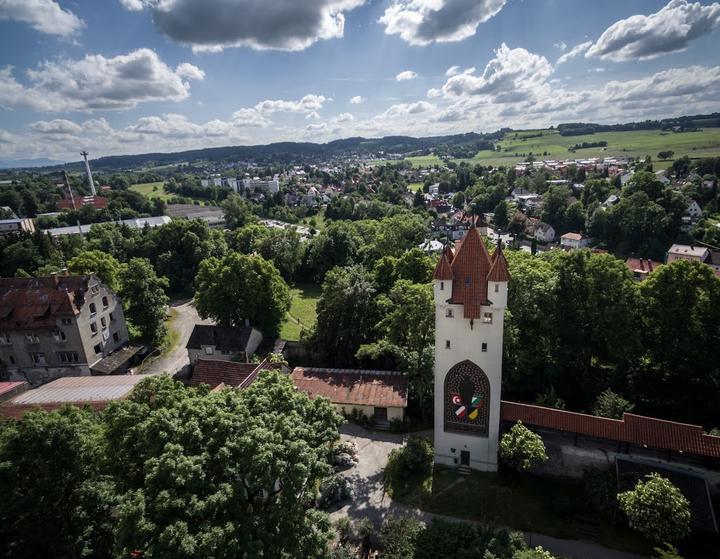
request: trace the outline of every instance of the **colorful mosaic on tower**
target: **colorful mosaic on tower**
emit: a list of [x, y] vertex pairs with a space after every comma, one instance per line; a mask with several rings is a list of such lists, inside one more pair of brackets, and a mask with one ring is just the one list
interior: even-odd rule
[[454, 366], [448, 373], [445, 380], [445, 412], [444, 431], [468, 431], [481, 436], [487, 436], [488, 430], [488, 421], [490, 388], [487, 376], [480, 367], [471, 362], [466, 360]]

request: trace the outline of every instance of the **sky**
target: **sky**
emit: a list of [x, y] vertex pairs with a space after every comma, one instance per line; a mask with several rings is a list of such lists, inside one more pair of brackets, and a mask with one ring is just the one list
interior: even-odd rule
[[535, 128], [575, 121], [608, 123], [720, 111], [720, 3], [679, 0], [165, 0], [0, 0], [0, 159], [41, 158], [76, 161], [80, 150], [87, 149], [92, 157], [286, 141], [324, 142], [351, 136], [376, 137], [399, 134], [419, 136], [492, 131], [502, 127]]

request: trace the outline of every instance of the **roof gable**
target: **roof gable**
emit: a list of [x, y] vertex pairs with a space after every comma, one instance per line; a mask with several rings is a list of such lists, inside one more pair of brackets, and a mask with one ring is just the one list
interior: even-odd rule
[[452, 300], [454, 304], [462, 304], [464, 308], [464, 318], [480, 318], [480, 307], [488, 303], [487, 296], [487, 279], [491, 264], [491, 259], [484, 242], [476, 228], [471, 228], [465, 236], [451, 264], [454, 279]]

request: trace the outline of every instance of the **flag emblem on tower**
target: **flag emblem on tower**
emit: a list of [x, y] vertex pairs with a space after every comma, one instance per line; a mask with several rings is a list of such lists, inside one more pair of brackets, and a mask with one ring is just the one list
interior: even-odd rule
[[451, 399], [454, 408], [454, 412], [457, 419], [466, 419], [472, 421], [477, 420], [480, 414], [479, 411], [482, 406], [483, 400], [482, 395], [473, 395], [469, 404], [464, 404], [462, 397], [458, 394], [452, 394]]

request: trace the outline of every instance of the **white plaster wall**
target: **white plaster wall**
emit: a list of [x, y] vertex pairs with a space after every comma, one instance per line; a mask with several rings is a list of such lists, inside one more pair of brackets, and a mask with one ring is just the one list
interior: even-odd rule
[[[446, 303], [452, 293], [452, 281], [435, 281], [436, 327], [435, 368], [435, 442], [435, 463], [453, 466], [460, 463], [460, 453], [464, 450], [470, 452], [470, 468], [483, 471], [497, 471], [497, 451], [500, 420], [501, 383], [504, 309], [507, 297], [507, 283], [489, 283], [488, 297], [493, 304], [482, 308], [481, 313], [493, 312], [492, 324], [485, 324], [482, 319], [474, 319], [472, 329], [469, 319], [463, 318], [463, 306]], [[484, 437], [468, 433], [444, 432], [444, 383], [447, 372], [455, 365], [465, 360], [469, 360], [479, 366], [489, 378], [490, 393], [488, 436]], [[446, 317], [447, 308], [453, 309], [453, 317]], [[480, 351], [482, 342], [487, 343], [487, 352]], [[450, 340], [450, 348], [446, 349], [446, 340]], [[439, 289], [442, 282], [444, 289]]]

